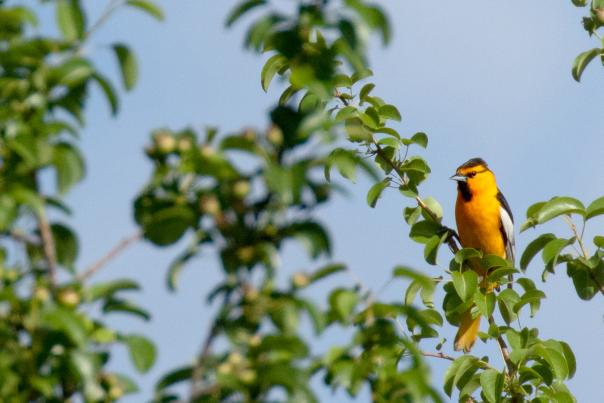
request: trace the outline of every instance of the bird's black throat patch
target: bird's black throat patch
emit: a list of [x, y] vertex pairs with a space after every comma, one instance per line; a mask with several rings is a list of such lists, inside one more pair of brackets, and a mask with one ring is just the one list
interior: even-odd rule
[[459, 190], [461, 194], [463, 199], [467, 202], [471, 200], [472, 196], [471, 192], [467, 183], [468, 182], [461, 181], [457, 181], [458, 186], [458, 190]]

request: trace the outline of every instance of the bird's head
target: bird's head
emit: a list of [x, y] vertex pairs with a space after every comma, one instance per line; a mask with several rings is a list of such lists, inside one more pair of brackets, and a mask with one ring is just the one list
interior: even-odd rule
[[488, 193], [497, 192], [497, 187], [494, 174], [488, 167], [487, 163], [482, 158], [472, 158], [457, 168], [455, 175], [451, 176], [451, 179], [457, 181], [459, 190], [467, 201], [474, 194], [481, 193]]

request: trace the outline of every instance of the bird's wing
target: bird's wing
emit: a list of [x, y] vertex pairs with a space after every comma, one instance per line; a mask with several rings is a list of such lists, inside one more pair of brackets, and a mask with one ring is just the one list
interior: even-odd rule
[[515, 248], [514, 225], [513, 216], [509, 205], [503, 194], [499, 190], [497, 197], [501, 205], [500, 210], [500, 230], [502, 235], [504, 239], [506, 255], [506, 259], [513, 263], [514, 263], [515, 259]]

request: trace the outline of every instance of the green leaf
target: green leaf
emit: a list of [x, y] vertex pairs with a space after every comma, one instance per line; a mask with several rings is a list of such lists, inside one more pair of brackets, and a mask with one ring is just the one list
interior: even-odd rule
[[[536, 290], [531, 290], [527, 291], [523, 294], [518, 302], [514, 305], [513, 310], [516, 314], [520, 311], [524, 305], [529, 304], [533, 305], [540, 302], [540, 300], [546, 298], [546, 295], [542, 291], [534, 289]], [[533, 317], [533, 312], [530, 316]]]
[[248, 0], [242, 2], [232, 9], [227, 18], [226, 22], [226, 26], [229, 27], [233, 25], [236, 21], [249, 11], [259, 6], [266, 4], [266, 0]]
[[542, 254], [543, 262], [552, 268], [556, 266], [558, 258], [563, 249], [574, 242], [574, 238], [566, 239], [561, 238], [557, 238], [548, 242], [543, 249]]
[[331, 264], [321, 268], [317, 270], [310, 274], [309, 283], [313, 283], [318, 281], [331, 275], [337, 273], [344, 271], [347, 269], [346, 265], [340, 264], [334, 263], [336, 264]]
[[148, 0], [127, 0], [126, 4], [137, 9], [141, 10], [149, 15], [159, 21], [164, 21], [164, 14], [161, 8], [152, 2]]
[[143, 336], [134, 334], [123, 337], [123, 341], [127, 346], [131, 360], [137, 370], [141, 373], [146, 373], [154, 364], [156, 357], [156, 349], [154, 345], [150, 340]]
[[361, 89], [359, 93], [359, 98], [361, 102], [361, 104], [366, 101], [367, 97], [370, 93], [375, 87], [375, 84], [371, 83], [369, 83], [364, 85]]
[[553, 348], [546, 347], [539, 344], [535, 349], [536, 354], [544, 358], [550, 366], [553, 371], [555, 378], [562, 381], [568, 378], [569, 372], [568, 366], [564, 357], [563, 353], [560, 352]]
[[487, 292], [484, 290], [480, 290], [474, 294], [474, 302], [479, 311], [482, 316], [489, 317], [493, 312], [495, 307], [496, 299], [495, 294], [491, 292]]
[[424, 220], [416, 223], [411, 227], [409, 237], [415, 241], [419, 243], [426, 243], [430, 241], [434, 236], [440, 236], [442, 232], [442, 226], [438, 223], [431, 220]]
[[479, 258], [477, 259], [482, 259], [482, 254], [483, 253], [478, 250], [471, 248], [463, 248], [456, 252], [454, 260], [461, 265], [467, 260]]
[[577, 56], [573, 64], [572, 71], [572, 75], [574, 79], [578, 82], [580, 82], [581, 76], [583, 72], [586, 67], [595, 57], [599, 56], [603, 51], [599, 48], [593, 48], [593, 49], [583, 52]]
[[482, 392], [487, 402], [492, 403], [497, 403], [501, 401], [502, 392], [503, 390], [504, 378], [501, 373], [494, 369], [487, 369], [480, 374], [480, 384], [482, 388]]
[[592, 202], [587, 208], [586, 213], [586, 219], [589, 219], [594, 217], [600, 215], [604, 214], [604, 197], [600, 197]]
[[85, 168], [84, 161], [78, 149], [69, 143], [62, 142], [55, 145], [53, 149], [52, 161], [56, 170], [56, 176], [57, 186], [60, 193], [64, 194], [80, 181], [82, 180], [85, 174]]
[[167, 286], [170, 291], [176, 291], [176, 284], [180, 273], [189, 260], [196, 256], [200, 249], [199, 244], [195, 243], [189, 247], [173, 261], [170, 265], [168, 269], [167, 276]]
[[97, 381], [99, 363], [98, 356], [92, 353], [80, 350], [71, 351], [69, 356], [72, 367], [82, 380], [84, 385], [84, 396], [87, 401], [100, 401], [104, 396], [104, 392], [103, 390]]
[[459, 296], [464, 303], [474, 296], [474, 294], [478, 288], [478, 276], [473, 270], [468, 270], [464, 272], [453, 272], [451, 273], [453, 284], [458, 296]]
[[466, 359], [462, 361], [455, 375], [454, 380], [454, 384], [458, 389], [462, 389], [471, 379], [474, 374], [478, 369], [478, 360], [476, 357], [468, 356], [463, 357], [470, 357], [470, 359]]
[[598, 247], [599, 248], [604, 248], [604, 236], [594, 236], [593, 241], [594, 245]]
[[444, 233], [440, 236], [436, 235], [432, 237], [426, 242], [424, 250], [424, 258], [426, 262], [432, 265], [437, 265], [437, 257], [438, 251], [440, 247], [445, 241], [448, 237], [448, 233]]
[[53, 71], [59, 84], [71, 88], [75, 88], [81, 85], [94, 75], [94, 69], [89, 61], [81, 58], [71, 58], [58, 66]]
[[343, 323], [349, 323], [352, 314], [359, 300], [358, 292], [341, 288], [338, 288], [331, 293], [329, 297], [329, 303], [331, 310], [335, 315], [335, 319]]
[[91, 302], [100, 299], [109, 298], [113, 296], [116, 292], [120, 291], [139, 290], [140, 288], [138, 283], [130, 279], [119, 279], [113, 281], [98, 283], [91, 286], [87, 289], [84, 294], [87, 300]]
[[422, 208], [419, 206], [415, 207], [407, 207], [404, 209], [403, 214], [404, 218], [407, 223], [407, 224], [412, 225], [416, 223], [422, 212]]
[[53, 223], [51, 226], [51, 232], [52, 232], [55, 245], [56, 259], [59, 264], [67, 268], [72, 269], [78, 255], [79, 249], [79, 244], [76, 234], [68, 227], [58, 223]]
[[575, 213], [584, 216], [586, 215], [585, 207], [583, 205], [579, 200], [568, 197], [554, 197], [548, 201], [534, 204], [527, 211], [527, 216], [528, 220], [521, 225], [520, 232], [521, 232], [538, 224], [542, 224], [554, 218], [567, 213], [569, 215]]
[[286, 57], [279, 54], [276, 54], [268, 59], [263, 67], [261, 74], [261, 83], [262, 89], [266, 92], [275, 74], [288, 65], [288, 60]]
[[386, 189], [390, 183], [390, 178], [385, 178], [384, 180], [373, 185], [370, 189], [367, 195], [367, 202], [370, 207], [374, 208], [384, 189]]
[[379, 109], [379, 114], [382, 118], [396, 121], [400, 122], [402, 119], [401, 115], [397, 108], [393, 105], [388, 104], [381, 106]]
[[[443, 211], [442, 207], [438, 201], [430, 196], [423, 199], [424, 203], [434, 214], [436, 216], [437, 222], [441, 223], [443, 215]], [[422, 216], [427, 220], [432, 220], [432, 217], [423, 209], [421, 209]]]
[[337, 111], [335, 118], [338, 122], [353, 118], [357, 116], [357, 108], [353, 106], [346, 106], [340, 109]]
[[520, 267], [522, 270], [526, 270], [531, 260], [552, 240], [556, 238], [555, 234], [550, 233], [546, 233], [541, 235], [537, 238], [528, 244], [523, 253], [520, 260]]
[[568, 372], [568, 377], [569, 379], [573, 377], [576, 371], [576, 359], [574, 354], [570, 346], [565, 342], [561, 341], [558, 342], [562, 349], [563, 354], [567, 364]]
[[117, 58], [121, 73], [123, 85], [126, 90], [130, 90], [134, 88], [138, 78], [138, 64], [134, 55], [128, 46], [117, 42], [113, 47], [114, 52]]
[[123, 374], [116, 373], [112, 373], [117, 379], [119, 385], [124, 395], [126, 395], [139, 392], [139, 389], [136, 383], [129, 377]]
[[150, 320], [151, 317], [149, 313], [134, 303], [130, 301], [125, 300], [112, 297], [103, 305], [102, 311], [105, 313], [109, 313], [113, 312], [122, 313], [133, 315], [138, 317], [146, 321]]
[[286, 105], [291, 98], [300, 90], [293, 87], [295, 86], [289, 85], [283, 92], [279, 99], [279, 105], [282, 106]]
[[520, 300], [520, 296], [512, 289], [506, 288], [500, 292], [497, 296], [498, 303], [499, 309], [503, 319], [508, 325], [515, 320], [517, 316], [514, 310], [515, 304]]
[[319, 223], [312, 221], [303, 221], [301, 222], [294, 223], [285, 229], [285, 234], [294, 237], [304, 244], [312, 258], [316, 258], [323, 254], [330, 255], [331, 251], [331, 241], [324, 227]]
[[83, 11], [79, 0], [56, 0], [56, 18], [58, 26], [64, 38], [70, 41], [72, 41], [83, 38], [85, 30], [85, 20]]
[[414, 134], [411, 138], [411, 142], [420, 146], [423, 148], [427, 148], [428, 142], [428, 137], [425, 133], [421, 132], [419, 132]]
[[569, 197], [554, 197], [545, 203], [541, 208], [536, 215], [537, 223], [542, 224], [554, 218], [564, 214], [569, 214], [576, 213], [584, 216], [586, 214], [584, 205], [577, 199]]
[[184, 366], [171, 371], [163, 375], [156, 384], [155, 389], [156, 391], [160, 391], [176, 384], [182, 382], [190, 380], [193, 372], [193, 366]]
[[592, 277], [591, 269], [582, 264], [580, 260], [576, 259], [577, 260], [572, 260], [567, 263], [567, 274], [571, 277], [574, 286], [579, 297], [584, 300], [591, 300], [599, 290], [598, 286], [594, 281]]
[[356, 170], [358, 158], [353, 151], [344, 149], [337, 149], [331, 152], [328, 159], [328, 165], [326, 165], [326, 176], [327, 180], [331, 180], [327, 174], [331, 165], [335, 164], [338, 171], [343, 177], [348, 179], [354, 182], [356, 178]]
[[190, 209], [184, 206], [174, 206], [154, 212], [143, 224], [145, 238], [159, 246], [163, 246], [172, 244], [179, 240], [184, 234], [194, 223], [196, 216]]
[[111, 113], [114, 117], [116, 115], [119, 109], [119, 100], [116, 93], [115, 89], [109, 80], [105, 77], [98, 73], [93, 73], [92, 77], [99, 85], [105, 96], [110, 107]]
[[[447, 368], [444, 377], [444, 388], [445, 392], [448, 396], [452, 396], [453, 387], [456, 386], [458, 381], [463, 378], [464, 373], [475, 366], [477, 359], [476, 357], [469, 355], [464, 355], [452, 361], [454, 362]], [[467, 377], [469, 381], [470, 377]]]
[[43, 311], [41, 318], [42, 323], [46, 326], [54, 330], [64, 332], [72, 342], [79, 346], [83, 346], [86, 342], [87, 335], [84, 322], [80, 316], [75, 312], [65, 308], [53, 306]]
[[350, 141], [355, 142], [367, 142], [371, 141], [373, 137], [371, 131], [364, 126], [360, 118], [351, 118], [346, 120], [345, 125], [345, 129], [347, 134]]
[[298, 301], [301, 305], [308, 315], [312, 323], [314, 331], [316, 335], [320, 335], [326, 327], [326, 316], [321, 309], [310, 300], [304, 299]]

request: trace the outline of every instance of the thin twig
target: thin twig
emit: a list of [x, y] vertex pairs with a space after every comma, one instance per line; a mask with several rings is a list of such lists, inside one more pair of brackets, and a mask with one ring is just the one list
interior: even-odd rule
[[571, 217], [567, 215], [563, 216], [563, 217], [565, 221], [566, 221], [578, 242], [582, 253], [585, 259], [589, 259], [589, 254], [585, 246], [582, 238], [579, 234], [575, 224]]
[[448, 355], [441, 352], [427, 352], [423, 351], [420, 353], [424, 356], [428, 357], [432, 357], [444, 359], [451, 361], [453, 361], [456, 359], [453, 357]]
[[39, 238], [34, 237], [19, 229], [12, 229], [5, 234], [17, 241], [27, 245], [36, 246], [40, 247], [41, 243]]
[[201, 351], [192, 371], [191, 378], [191, 385], [189, 401], [194, 401], [201, 394], [205, 393], [204, 390], [199, 388], [199, 383], [201, 382], [204, 372], [204, 366], [211, 353], [212, 346], [215, 340], [220, 335], [220, 329], [224, 312], [229, 303], [232, 294], [228, 291], [224, 296], [222, 303], [222, 310], [219, 311], [204, 341], [203, 342]]
[[[586, 260], [589, 259], [589, 253], [583, 241], [583, 235], [585, 228], [585, 221], [580, 235], [575, 224], [571, 217], [565, 214], [564, 219], [569, 226], [574, 235], [578, 242], [579, 246], [581, 250], [581, 253]], [[590, 277], [594, 283], [598, 286], [599, 291], [604, 295], [604, 284], [601, 283], [593, 273], [590, 269], [589, 273]]]
[[86, 39], [90, 37], [94, 32], [100, 28], [111, 15], [114, 11], [126, 3], [122, 0], [111, 0], [107, 5], [101, 15], [95, 23], [93, 23], [91, 27], [86, 34]]
[[103, 256], [77, 276], [77, 280], [81, 282], [86, 280], [96, 273], [100, 269], [104, 266], [111, 260], [122, 252], [132, 244], [138, 241], [142, 238], [142, 232], [139, 231], [134, 234], [130, 236], [123, 239]]
[[214, 321], [213, 325], [205, 339], [203, 344], [202, 351], [194, 367], [191, 376], [191, 384], [190, 401], [194, 401], [194, 399], [198, 396], [199, 392], [198, 385], [202, 378], [204, 370], [204, 365], [211, 352], [211, 347], [215, 339], [219, 333], [218, 325], [218, 321]]
[[50, 281], [53, 286], [56, 284], [56, 259], [54, 238], [43, 207], [38, 213], [38, 222], [44, 255], [48, 265], [48, 270]]
[[[377, 155], [381, 157], [396, 173], [404, 184], [408, 183], [408, 180], [403, 172], [401, 172], [400, 167], [396, 164], [389, 158], [385, 154], [382, 149], [378, 143], [374, 141], [374, 145], [376, 146], [376, 151]], [[456, 238], [458, 239], [457, 235], [455, 231], [445, 226], [446, 230], [448, 231], [449, 235], [446, 240], [447, 243], [452, 252], [455, 253], [460, 249], [455, 240]], [[431, 210], [421, 198], [419, 195], [415, 195], [415, 199], [419, 207], [427, 213], [435, 222], [439, 222], [438, 217], [434, 211]]]
[[[513, 374], [512, 373], [514, 369], [514, 365], [511, 360], [508, 348], [506, 343], [500, 334], [496, 339], [498, 344], [509, 374]], [[491, 314], [488, 319], [490, 325], [496, 326], [495, 320]]]

